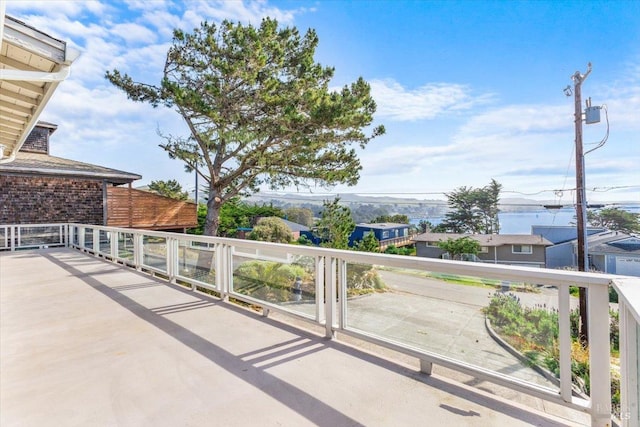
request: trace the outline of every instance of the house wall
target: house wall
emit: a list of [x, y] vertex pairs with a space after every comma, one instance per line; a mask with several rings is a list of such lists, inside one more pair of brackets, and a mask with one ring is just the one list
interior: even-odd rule
[[103, 225], [103, 195], [102, 182], [98, 180], [18, 175], [8, 175], [2, 174], [0, 178], [0, 224], [14, 224], [75, 222], [91, 224]]
[[435, 258], [440, 258], [444, 251], [438, 247], [431, 246], [427, 246], [426, 242], [416, 242], [416, 256], [420, 257]]
[[36, 126], [31, 132], [26, 139], [20, 151], [41, 153], [48, 154], [49, 152], [49, 137], [52, 132], [52, 129], [45, 127]]
[[[545, 266], [545, 254], [543, 246], [532, 246], [533, 254], [512, 254], [512, 245], [505, 245], [497, 247], [489, 247], [488, 253], [480, 253], [476, 256], [483, 261], [489, 263], [495, 263], [497, 255], [497, 262], [501, 264], [511, 264], [534, 265]], [[434, 246], [428, 246], [426, 242], [416, 242], [416, 256], [420, 257], [435, 258], [441, 258], [444, 251], [438, 247]], [[497, 248], [497, 254], [494, 252]]]
[[[521, 254], [512, 252], [512, 245], [508, 244], [497, 247], [497, 257], [498, 263], [513, 264], [521, 263], [524, 264], [538, 264], [545, 267], [545, 246], [532, 246], [532, 253], [529, 254], [525, 253]], [[491, 254], [492, 250], [490, 249], [489, 253]]]
[[[377, 240], [381, 242], [385, 240], [393, 239], [401, 237], [406, 237], [410, 234], [408, 232], [409, 228], [408, 226], [404, 227], [386, 228], [383, 229], [364, 226], [356, 226], [355, 230], [351, 235], [349, 239], [349, 244], [352, 245], [357, 241], [363, 239], [368, 232], [373, 231], [373, 232]], [[385, 237], [383, 236], [386, 231], [389, 234]]]
[[559, 244], [546, 248], [546, 267], [555, 269], [559, 268], [575, 266], [573, 246], [572, 242], [566, 242], [568, 243]]

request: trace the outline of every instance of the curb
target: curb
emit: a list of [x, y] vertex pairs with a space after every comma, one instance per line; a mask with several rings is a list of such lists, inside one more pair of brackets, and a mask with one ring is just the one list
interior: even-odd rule
[[[490, 336], [502, 347], [526, 365], [534, 370], [558, 387], [560, 387], [560, 380], [548, 370], [538, 365], [532, 364], [530, 360], [525, 356], [504, 340], [495, 332], [491, 326], [491, 322], [487, 316], [485, 316], [485, 326]], [[572, 391], [574, 395], [584, 398], [586, 397], [581, 392], [574, 389], [572, 384]]]

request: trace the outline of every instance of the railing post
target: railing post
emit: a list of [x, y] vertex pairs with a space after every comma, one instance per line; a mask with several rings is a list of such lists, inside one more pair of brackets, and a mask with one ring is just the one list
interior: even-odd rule
[[327, 257], [325, 264], [325, 336], [328, 338], [335, 338], [335, 334], [333, 327], [335, 316], [336, 285], [336, 274], [337, 260], [333, 257]]
[[178, 271], [178, 240], [174, 238], [167, 238], [167, 272], [169, 276], [170, 283], [175, 284]]
[[133, 233], [134, 247], [134, 262], [136, 270], [140, 271], [142, 266], [143, 258], [143, 236], [137, 233]]
[[113, 231], [109, 231], [110, 241], [110, 249], [112, 260], [113, 262], [117, 262], [117, 261], [119, 257], [119, 246], [118, 242], [119, 232], [115, 231], [111, 230]]
[[325, 313], [323, 309], [323, 304], [325, 296], [324, 290], [325, 284], [325, 257], [320, 256], [316, 256], [315, 273], [316, 271], [316, 287], [315, 294], [316, 312], [315, 314], [316, 318], [316, 322], [320, 323], [325, 320]]
[[590, 371], [591, 423], [592, 427], [607, 427], [611, 426], [612, 409], [611, 404], [610, 375], [610, 342], [609, 334], [610, 328], [608, 294], [608, 286], [594, 285], [588, 287], [588, 318]]
[[77, 228], [78, 238], [78, 242], [79, 248], [82, 252], [86, 251], [85, 244], [85, 229], [82, 225]]
[[[333, 311], [338, 314], [338, 322], [339, 330], [342, 330], [346, 328], [347, 314], [347, 262], [343, 260], [338, 260], [338, 270], [337, 291], [338, 309]], [[336, 304], [335, 298], [332, 303]]]
[[572, 383], [571, 360], [571, 341], [570, 318], [570, 300], [569, 285], [565, 286], [559, 286], [558, 291], [559, 295], [558, 312], [559, 342], [559, 361], [560, 383], [560, 390], [562, 399], [566, 402], [572, 402]]
[[620, 417], [624, 427], [638, 427], [640, 424], [640, 414], [638, 406], [638, 326], [636, 320], [624, 300], [620, 298], [619, 306], [620, 360], [621, 367], [620, 380], [621, 402], [620, 413]]
[[233, 257], [234, 247], [226, 244], [216, 244], [214, 247], [214, 257], [216, 264], [216, 283], [220, 296], [223, 301], [228, 301], [231, 287], [231, 282], [233, 279]]
[[15, 251], [15, 246], [16, 232], [15, 234], [16, 228], [18, 226], [10, 226], [10, 245], [11, 251]]
[[93, 252], [95, 256], [99, 256], [100, 252], [100, 234], [99, 230], [94, 228], [92, 231], [93, 238], [92, 239], [92, 244]]

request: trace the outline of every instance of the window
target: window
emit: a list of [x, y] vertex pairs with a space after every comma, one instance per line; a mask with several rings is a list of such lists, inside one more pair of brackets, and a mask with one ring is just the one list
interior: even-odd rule
[[532, 251], [532, 246], [530, 245], [512, 245], [512, 253], [517, 254], [530, 254], [534, 251]]
[[479, 253], [488, 253], [489, 251], [487, 246], [481, 246], [480, 249]]
[[390, 231], [386, 230], [382, 232], [382, 238], [385, 239], [389, 238], [389, 232]]

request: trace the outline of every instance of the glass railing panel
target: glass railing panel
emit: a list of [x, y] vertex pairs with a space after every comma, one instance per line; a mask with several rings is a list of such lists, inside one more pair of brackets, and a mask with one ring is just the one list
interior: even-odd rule
[[18, 246], [21, 247], [43, 247], [51, 245], [58, 245], [65, 244], [61, 232], [61, 226], [57, 225], [52, 225], [50, 226], [18, 226], [19, 238]]
[[178, 275], [182, 277], [191, 279], [206, 283], [215, 286], [215, 265], [216, 253], [213, 248], [213, 246], [206, 243], [194, 242], [187, 240], [179, 240], [178, 245]]
[[93, 250], [93, 229], [89, 227], [85, 227], [84, 232], [84, 248], [91, 250]]
[[111, 252], [111, 239], [112, 233], [104, 230], [100, 230], [99, 233], [99, 251], [103, 254], [108, 255], [112, 255]]
[[[315, 316], [316, 310], [316, 262], [315, 257], [282, 252], [271, 251], [268, 255], [268, 259], [260, 259], [260, 255], [253, 256], [233, 255], [233, 271], [232, 292], [248, 296], [255, 299], [279, 306], [293, 312], [309, 317]], [[243, 250], [242, 253], [249, 253], [249, 250]]]
[[77, 226], [70, 226], [71, 240], [71, 244], [73, 244], [75, 246], [79, 246], [79, 227]]
[[0, 226], [0, 249], [9, 249], [10, 247], [10, 231], [9, 227], [4, 226]]
[[118, 244], [118, 258], [134, 262], [134, 237], [133, 233], [125, 232], [117, 232]]
[[143, 238], [143, 256], [142, 263], [146, 266], [152, 267], [161, 271], [166, 272], [167, 266], [166, 267], [167, 251], [167, 241], [165, 237], [149, 236], [145, 235]]
[[[557, 363], [558, 352], [558, 292], [555, 288], [523, 283], [509, 283], [496, 280], [431, 272], [421, 270], [392, 268], [360, 263], [346, 263], [347, 294], [345, 328], [358, 330], [444, 357], [480, 367], [559, 391]], [[572, 298], [572, 304], [577, 305], [577, 298]]]

